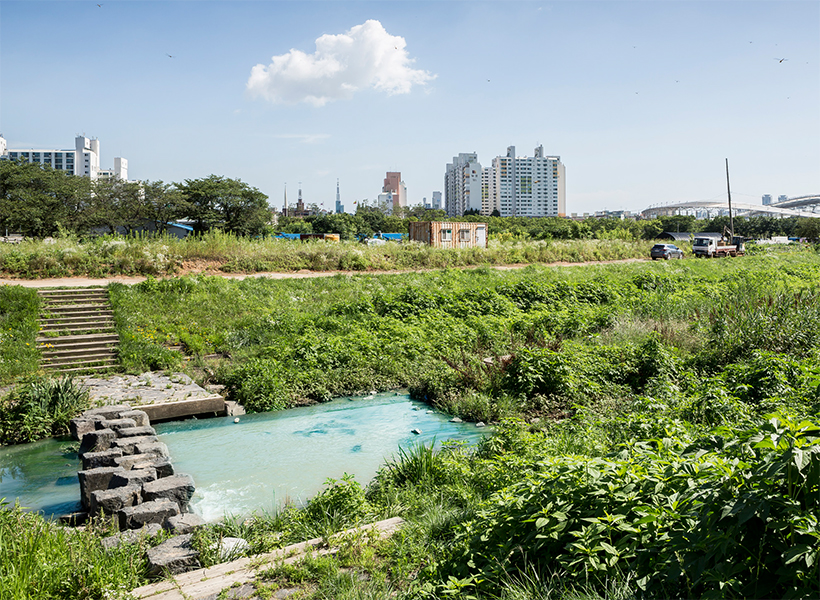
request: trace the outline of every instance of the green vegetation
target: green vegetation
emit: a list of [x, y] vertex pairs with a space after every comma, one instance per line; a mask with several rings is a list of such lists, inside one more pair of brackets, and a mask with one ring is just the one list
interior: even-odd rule
[[71, 379], [66, 377], [60, 379], [40, 378], [18, 385], [5, 397], [0, 398], [0, 445], [24, 443], [55, 436], [68, 435], [69, 421], [90, 406], [88, 391], [76, 385]]
[[[387, 543], [358, 539], [334, 557], [312, 558], [265, 572], [256, 589], [262, 598], [281, 587], [300, 587], [307, 598], [361, 598], [366, 597], [516, 599], [569, 598], [799, 598], [820, 596], [820, 256], [807, 251], [708, 261], [648, 262], [566, 268], [531, 266], [517, 270], [471, 269], [388, 275], [339, 275], [322, 279], [234, 281], [205, 276], [148, 281], [135, 286], [111, 285], [110, 292], [123, 345], [122, 362], [129, 370], [178, 365], [179, 356], [167, 346], [181, 344], [202, 376], [223, 384], [252, 410], [271, 410], [367, 390], [407, 386], [415, 397], [462, 418], [495, 422], [495, 432], [476, 449], [448, 443], [440, 450], [420, 446], [397, 453], [366, 488], [342, 473], [304, 507], [287, 506], [275, 513], [228, 519], [196, 535], [206, 565], [220, 560], [211, 544], [223, 536], [242, 536], [255, 554], [380, 518], [403, 516], [406, 527]], [[216, 364], [204, 361], [214, 351], [223, 356]]]
[[106, 551], [100, 543], [100, 537], [111, 532], [91, 527], [81, 530], [68, 529], [34, 514], [0, 500], [0, 575], [0, 598], [7, 600], [37, 600], [125, 598], [128, 592], [141, 584], [146, 577], [147, 565], [144, 555], [148, 542], [143, 540]]
[[35, 341], [38, 329], [39, 301], [35, 290], [14, 286], [0, 286], [0, 382], [10, 382], [24, 375], [35, 372], [38, 366], [40, 357]]

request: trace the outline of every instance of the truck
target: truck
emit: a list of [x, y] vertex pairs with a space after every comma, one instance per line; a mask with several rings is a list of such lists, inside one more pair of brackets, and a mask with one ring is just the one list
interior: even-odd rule
[[731, 236], [731, 244], [727, 243], [728, 238], [725, 236], [719, 240], [711, 237], [695, 237], [693, 244], [693, 254], [696, 258], [701, 257], [711, 258], [716, 257], [737, 256], [741, 256], [745, 254], [744, 239], [740, 236]]

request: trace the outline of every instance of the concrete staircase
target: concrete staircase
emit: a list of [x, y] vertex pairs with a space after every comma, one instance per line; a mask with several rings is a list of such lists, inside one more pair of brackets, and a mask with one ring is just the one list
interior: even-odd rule
[[42, 365], [44, 369], [64, 373], [106, 371], [116, 366], [116, 355], [119, 340], [114, 328], [112, 309], [105, 288], [72, 288], [68, 289], [42, 289], [37, 291], [41, 301], [40, 336], [36, 339], [42, 355]]

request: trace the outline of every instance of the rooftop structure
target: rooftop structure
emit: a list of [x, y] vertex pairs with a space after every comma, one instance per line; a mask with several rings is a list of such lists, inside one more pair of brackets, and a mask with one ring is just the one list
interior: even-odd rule
[[100, 145], [99, 140], [95, 138], [89, 139], [84, 136], [76, 136], [74, 149], [34, 149], [7, 148], [6, 140], [0, 135], [0, 160], [15, 160], [22, 159], [27, 161], [49, 166], [56, 170], [65, 171], [71, 174], [88, 177], [93, 180], [102, 177], [118, 177], [127, 181], [127, 160], [121, 157], [115, 157], [113, 169], [104, 170], [100, 169]]

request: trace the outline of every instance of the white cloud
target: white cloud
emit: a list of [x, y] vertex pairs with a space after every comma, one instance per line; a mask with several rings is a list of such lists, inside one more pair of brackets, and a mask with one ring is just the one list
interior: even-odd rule
[[316, 52], [310, 55], [294, 49], [284, 55], [273, 56], [270, 65], [258, 64], [252, 68], [247, 87], [249, 94], [276, 103], [294, 103], [305, 102], [321, 106], [331, 101], [350, 98], [357, 91], [369, 88], [385, 92], [389, 95], [409, 93], [414, 85], [423, 85], [436, 77], [427, 71], [411, 69], [414, 59], [409, 58], [404, 37], [389, 35], [378, 20], [368, 20], [364, 24], [355, 26], [345, 33], [337, 35], [323, 35], [316, 40]]

